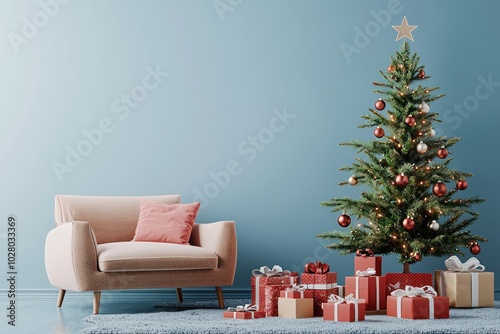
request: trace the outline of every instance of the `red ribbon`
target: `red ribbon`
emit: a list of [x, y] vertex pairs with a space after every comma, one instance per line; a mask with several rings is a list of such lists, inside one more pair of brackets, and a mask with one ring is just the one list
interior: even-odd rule
[[319, 262], [313, 263], [314, 262], [309, 263], [304, 266], [304, 271], [305, 273], [316, 274], [324, 274], [329, 272], [330, 268], [328, 264], [324, 263], [317, 261]]
[[356, 252], [356, 256], [367, 257], [372, 257], [374, 256], [374, 252], [370, 249], [368, 248], [364, 250], [360, 249], [359, 248]]

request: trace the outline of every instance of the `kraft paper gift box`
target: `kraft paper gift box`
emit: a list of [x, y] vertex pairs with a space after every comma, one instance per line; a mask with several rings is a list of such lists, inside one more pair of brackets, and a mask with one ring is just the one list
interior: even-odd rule
[[328, 298], [331, 294], [338, 294], [337, 283], [337, 273], [332, 272], [321, 274], [301, 273], [301, 283], [306, 286], [307, 290], [312, 290], [314, 298], [314, 316], [322, 316], [323, 314], [322, 304], [326, 302]]
[[309, 318], [313, 317], [313, 298], [286, 298], [278, 297], [278, 316], [285, 318]]
[[247, 304], [244, 306], [239, 305], [235, 309], [234, 307], [230, 307], [224, 312], [223, 316], [224, 318], [239, 319], [252, 319], [263, 318], [266, 316], [264, 311], [256, 311], [256, 305], [253, 305]]
[[353, 276], [345, 278], [345, 295], [353, 294], [355, 298], [365, 299], [366, 310], [382, 310], [386, 309], [386, 278], [383, 276]]
[[313, 317], [313, 291], [310, 290], [306, 291], [304, 285], [295, 285], [291, 288], [280, 292], [280, 296], [278, 299], [278, 316], [286, 318], [306, 318]]
[[[414, 288], [410, 286], [406, 286], [406, 291], [401, 289], [395, 290], [391, 295], [387, 297], [387, 316], [409, 319], [442, 319], [449, 318], [449, 299], [446, 297], [435, 296], [436, 293], [430, 285], [423, 288]], [[414, 290], [420, 290], [415, 295]]]
[[358, 300], [358, 302], [354, 302], [348, 303], [342, 300], [344, 299], [340, 297], [340, 301], [338, 300], [334, 302], [330, 301], [322, 304], [323, 312], [323, 320], [331, 320], [341, 322], [348, 322], [365, 321], [365, 305], [362, 300]]
[[354, 274], [358, 271], [365, 271], [371, 268], [375, 269], [375, 276], [382, 276], [382, 257], [380, 256], [370, 256], [364, 257], [360, 256], [356, 256], [354, 259]]
[[433, 277], [431, 273], [388, 273], [385, 275], [386, 281], [386, 291], [388, 296], [394, 291], [398, 289], [403, 289], [407, 286], [421, 287], [426, 286], [433, 286]]
[[494, 272], [484, 272], [484, 266], [480, 264], [476, 258], [471, 258], [463, 264], [456, 256], [452, 256], [444, 262], [449, 270], [445, 271], [435, 271], [435, 284], [437, 292], [439, 296], [445, 296], [449, 298], [450, 306], [458, 308], [465, 307], [494, 307]]
[[[283, 271], [280, 266], [274, 266], [273, 269], [268, 269], [270, 268], [264, 266], [259, 269], [252, 270], [251, 284], [252, 290], [251, 300], [252, 304], [256, 305], [258, 310], [265, 311], [266, 306], [265, 301], [265, 287], [269, 285], [287, 285], [288, 288], [293, 285], [298, 283], [298, 272]], [[273, 276], [264, 276], [266, 275], [275, 275]]]

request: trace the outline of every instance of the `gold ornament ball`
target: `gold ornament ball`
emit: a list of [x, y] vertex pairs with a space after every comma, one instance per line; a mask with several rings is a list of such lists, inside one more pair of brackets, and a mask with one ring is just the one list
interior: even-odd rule
[[353, 186], [355, 186], [358, 182], [357, 178], [354, 175], [352, 176], [348, 179], [348, 183]]
[[429, 226], [430, 229], [434, 231], [438, 231], [440, 227], [439, 223], [435, 220], [433, 220]]
[[423, 113], [428, 113], [430, 110], [430, 106], [426, 103], [424, 102], [419, 105], [419, 111]]
[[427, 152], [428, 148], [427, 143], [426, 145], [423, 141], [419, 141], [421, 142], [417, 145], [417, 152], [421, 154], [423, 154]]
[[434, 137], [435, 135], [436, 134], [434, 129], [432, 128], [430, 128], [427, 134], [429, 137]]

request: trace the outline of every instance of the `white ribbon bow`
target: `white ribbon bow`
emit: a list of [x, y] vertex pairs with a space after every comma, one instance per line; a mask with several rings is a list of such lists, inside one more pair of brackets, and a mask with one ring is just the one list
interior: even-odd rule
[[256, 269], [252, 270], [252, 275], [256, 277], [271, 277], [275, 276], [276, 277], [287, 276], [291, 274], [292, 273], [288, 270], [283, 270], [281, 266], [275, 264], [271, 270], [268, 266], [263, 266], [258, 269]]
[[449, 259], [445, 260], [445, 264], [448, 270], [461, 272], [465, 272], [484, 271], [485, 269], [484, 265], [480, 264], [479, 260], [474, 257], [472, 257], [469, 259], [464, 263], [463, 264], [457, 256], [451, 256]]
[[424, 297], [437, 296], [437, 294], [433, 287], [428, 285], [420, 288], [407, 285], [405, 289], [406, 290], [398, 289], [392, 292], [391, 293], [392, 296], [401, 297], [415, 297], [420, 296]]
[[376, 274], [376, 270], [373, 268], [368, 268], [368, 269], [364, 271], [359, 271], [361, 270], [356, 271], [356, 275], [359, 276], [365, 277], [366, 276], [371, 276]]
[[287, 288], [286, 291], [295, 291], [299, 292], [307, 290], [306, 289], [306, 285], [302, 284], [298, 285], [294, 283], [291, 288]]
[[336, 303], [338, 304], [343, 303], [345, 302], [349, 304], [352, 303], [356, 304], [360, 303], [364, 303], [365, 300], [363, 299], [355, 299], [352, 293], [343, 298], [335, 294], [331, 294], [328, 298], [327, 302]]
[[257, 307], [256, 305], [246, 304], [244, 306], [240, 305], [239, 304], [236, 308], [232, 307], [228, 307], [227, 311], [230, 312], [244, 312], [257, 311]]

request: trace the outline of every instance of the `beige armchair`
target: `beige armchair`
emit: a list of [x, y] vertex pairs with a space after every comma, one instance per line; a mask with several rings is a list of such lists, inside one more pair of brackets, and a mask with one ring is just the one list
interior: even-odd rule
[[224, 301], [221, 287], [233, 285], [237, 256], [237, 245], [234, 221], [222, 221], [204, 224], [194, 224], [190, 239], [189, 245], [184, 245], [154, 242], [131, 242], [134, 236], [140, 210], [140, 202], [142, 198], [160, 203], [171, 204], [180, 203], [180, 195], [132, 197], [81, 196], [67, 195], [56, 195], [55, 200], [55, 221], [57, 226], [47, 234], [45, 249], [45, 262], [48, 279], [53, 286], [60, 289], [57, 306], [61, 307], [66, 290], [75, 291], [94, 291], [93, 314], [99, 313], [101, 290], [156, 288], [176, 288], [178, 300], [182, 302], [182, 288], [211, 286], [215, 287], [220, 308], [224, 308]]

